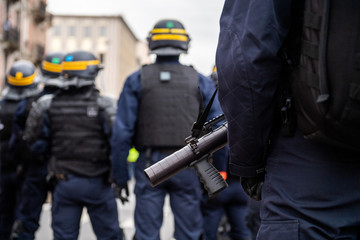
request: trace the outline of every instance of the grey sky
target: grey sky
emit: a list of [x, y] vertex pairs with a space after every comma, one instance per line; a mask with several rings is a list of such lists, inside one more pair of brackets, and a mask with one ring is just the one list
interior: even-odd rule
[[197, 70], [206, 75], [210, 73], [215, 61], [215, 54], [219, 30], [219, 20], [224, 0], [47, 0], [48, 4], [48, 10], [53, 13], [64, 14], [95, 14], [99, 15], [104, 14], [110, 15], [117, 14], [121, 14], [139, 40], [145, 41], [147, 35], [157, 21], [161, 19], [176, 19], [182, 22], [191, 38], [190, 47], [188, 54], [181, 57], [181, 62], [185, 64], [192, 64]]

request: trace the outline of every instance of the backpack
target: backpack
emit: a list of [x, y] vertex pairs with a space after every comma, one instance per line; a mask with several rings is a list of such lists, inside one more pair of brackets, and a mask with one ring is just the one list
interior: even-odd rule
[[[293, 14], [294, 18], [292, 28], [285, 44], [288, 65], [287, 77], [290, 81], [291, 94], [295, 100], [295, 107], [297, 127], [301, 130], [305, 138], [334, 146], [353, 150], [360, 151], [360, 0], [305, 0], [303, 1], [296, 1]], [[299, 7], [298, 2], [305, 5]]]

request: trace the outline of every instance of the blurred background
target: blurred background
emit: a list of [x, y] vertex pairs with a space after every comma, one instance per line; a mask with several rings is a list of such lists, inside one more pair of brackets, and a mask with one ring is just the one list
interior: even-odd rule
[[118, 98], [125, 80], [126, 76], [138, 69], [143, 64], [151, 63], [152, 59], [148, 52], [146, 37], [157, 21], [161, 19], [176, 19], [183, 23], [191, 39], [189, 53], [181, 56], [180, 61], [184, 64], [193, 65], [197, 70], [205, 75], [209, 75], [215, 62], [215, 54], [219, 29], [219, 19], [224, 1], [220, 0], [198, 0], [194, 1], [188, 0], [0, 0], [0, 90], [4, 85], [5, 74], [14, 61], [20, 59], [30, 60], [38, 66], [45, 54], [57, 51], [66, 53], [77, 49], [92, 51], [100, 60], [105, 69], [97, 76], [96, 84], [103, 94]]

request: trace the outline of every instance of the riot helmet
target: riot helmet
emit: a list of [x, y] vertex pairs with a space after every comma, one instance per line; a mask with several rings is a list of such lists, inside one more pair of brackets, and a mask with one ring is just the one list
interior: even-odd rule
[[62, 64], [61, 66], [64, 56], [64, 54], [59, 52], [54, 52], [56, 53], [51, 53], [45, 56], [42, 62], [41, 66], [41, 70], [43, 77], [48, 78], [56, 78], [60, 76], [62, 69]]
[[25, 60], [18, 60], [11, 67], [7, 76], [7, 83], [11, 86], [19, 87], [23, 87], [32, 85], [37, 82], [35, 80], [36, 75], [35, 68], [34, 64], [29, 61]]
[[182, 53], [187, 53], [189, 45], [190, 39], [183, 25], [179, 21], [168, 19], [170, 20], [161, 20], [155, 24], [154, 28], [150, 32], [147, 39], [151, 53], [161, 56], [166, 56], [179, 55]]
[[34, 64], [29, 61], [25, 60], [17, 60], [11, 67], [6, 78], [7, 78], [7, 86], [3, 90], [1, 94], [4, 99], [13, 100], [18, 101], [25, 98], [37, 95], [40, 93], [41, 89], [38, 88], [38, 78], [36, 75], [35, 68]]
[[61, 75], [66, 79], [70, 79], [76, 77], [80, 79], [89, 80], [95, 80], [99, 70], [101, 69], [99, 60], [90, 52], [84, 51], [79, 50], [66, 54], [63, 60], [62, 65], [62, 70]]
[[218, 79], [217, 68], [215, 65], [212, 70], [212, 72], [210, 76], [210, 77], [214, 82], [217, 87], [218, 85]]

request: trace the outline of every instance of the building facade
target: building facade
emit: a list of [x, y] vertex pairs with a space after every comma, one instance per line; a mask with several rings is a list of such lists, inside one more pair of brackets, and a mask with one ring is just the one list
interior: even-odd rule
[[83, 50], [90, 51], [96, 55], [99, 59], [104, 68], [99, 74], [96, 80], [97, 86], [103, 94], [109, 95], [118, 98], [120, 92], [124, 83], [126, 76], [133, 72], [142, 64], [148, 62], [147, 57], [147, 48], [141, 47], [143, 45], [137, 38], [122, 17], [118, 15], [114, 16], [95, 16], [73, 15], [58, 15], [54, 14], [52, 18], [52, 27], [48, 30], [47, 37], [46, 52], [56, 52], [60, 51], [65, 53], [76, 50]]
[[0, 89], [3, 87], [6, 74], [13, 62], [19, 59], [25, 59], [31, 61], [37, 65], [41, 62], [45, 50], [46, 36], [46, 30], [49, 28], [51, 20], [51, 15], [46, 12], [46, 0], [0, 0]]

